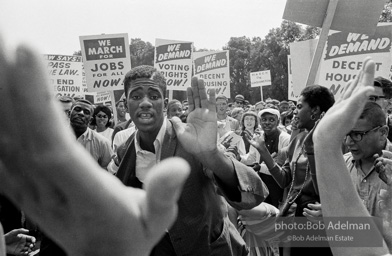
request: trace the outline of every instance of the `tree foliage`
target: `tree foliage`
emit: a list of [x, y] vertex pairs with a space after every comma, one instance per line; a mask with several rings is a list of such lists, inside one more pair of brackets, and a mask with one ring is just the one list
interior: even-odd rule
[[384, 7], [379, 19], [379, 22], [392, 22], [392, 0], [390, 0], [386, 3], [385, 3]]
[[142, 65], [154, 65], [154, 46], [149, 42], [145, 42], [139, 38], [133, 38], [135, 39], [131, 39], [130, 49], [131, 61], [131, 66], [134, 67]]
[[263, 93], [264, 99], [269, 97], [280, 100], [287, 99], [288, 95], [288, 81], [287, 56], [289, 53], [289, 44], [293, 42], [311, 39], [316, 37], [320, 31], [318, 28], [310, 27], [305, 28], [293, 22], [287, 21], [283, 21], [280, 27], [271, 29], [265, 38], [256, 37], [251, 40], [246, 37], [232, 37], [226, 47], [223, 48], [230, 51], [230, 64], [231, 86], [231, 98], [234, 98], [236, 94], [241, 94], [252, 103], [254, 103], [260, 100], [260, 87], [250, 87], [250, 73], [265, 70], [270, 70], [272, 86], [263, 87]]

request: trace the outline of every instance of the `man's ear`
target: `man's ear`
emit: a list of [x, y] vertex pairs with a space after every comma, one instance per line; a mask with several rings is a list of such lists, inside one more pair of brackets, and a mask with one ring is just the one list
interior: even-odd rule
[[2, 226], [0, 222], [0, 256], [6, 256], [6, 247], [4, 237], [3, 227]]
[[387, 139], [389, 132], [389, 127], [386, 125], [382, 126], [379, 130], [381, 131], [382, 135], [386, 137]]

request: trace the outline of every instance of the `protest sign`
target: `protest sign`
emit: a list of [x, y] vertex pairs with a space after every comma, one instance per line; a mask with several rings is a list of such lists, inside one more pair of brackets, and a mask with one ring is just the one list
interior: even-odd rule
[[271, 85], [271, 79], [270, 70], [263, 70], [265, 71], [252, 72], [250, 73], [251, 87], [266, 86]]
[[[367, 0], [339, 0], [333, 15], [333, 17], [330, 29], [335, 30], [369, 34], [371, 35], [375, 33], [378, 20], [386, 0], [375, 0], [371, 1]], [[284, 19], [316, 27], [322, 27], [331, 0], [287, 0], [283, 16]]]
[[122, 83], [125, 75], [131, 68], [130, 56], [128, 38], [128, 34], [109, 34], [107, 35], [81, 36], [80, 39], [84, 64], [86, 75], [87, 86], [89, 92], [95, 92], [119, 90], [123, 90], [123, 85]]
[[83, 65], [81, 56], [55, 55], [48, 54], [44, 56], [44, 60], [46, 64], [47, 69], [51, 86], [53, 86], [53, 91], [56, 97], [61, 96], [68, 96], [72, 97], [79, 96], [84, 96], [87, 90], [83, 85]]
[[204, 80], [204, 83], [207, 89], [207, 92], [212, 89], [215, 89], [217, 95], [221, 94], [230, 99], [230, 81], [229, 58], [229, 51], [214, 51], [194, 52], [194, 69], [195, 75]]
[[376, 65], [376, 76], [382, 76], [388, 78], [391, 66], [391, 47], [392, 25], [378, 26], [374, 35], [370, 36], [363, 34], [344, 32], [331, 32], [328, 38], [327, 44], [324, 50], [317, 79], [317, 83], [330, 89], [335, 96], [335, 99], [340, 98], [342, 92], [349, 80], [354, 79], [358, 71], [362, 69], [364, 59], [368, 56], [372, 57]]
[[306, 86], [307, 78], [312, 61], [312, 58], [314, 54], [317, 43], [317, 39], [311, 39], [305, 41], [290, 43], [290, 60], [291, 58], [290, 65], [291, 63], [290, 69], [292, 73], [292, 87], [289, 86], [289, 99], [297, 101], [301, 92]]
[[154, 67], [164, 75], [166, 79], [167, 90], [171, 90], [186, 91], [191, 85], [192, 68], [192, 64], [193, 42], [188, 42], [160, 39], [156, 39], [155, 54], [154, 63]]
[[105, 105], [106, 103], [110, 103], [111, 106], [111, 92], [109, 91], [105, 92], [97, 92], [95, 95], [94, 104], [101, 104]]
[[298, 99], [298, 95], [296, 98], [294, 95], [293, 90], [293, 76], [291, 60], [291, 55], [287, 55], [288, 61], [288, 99], [290, 100], [297, 101]]

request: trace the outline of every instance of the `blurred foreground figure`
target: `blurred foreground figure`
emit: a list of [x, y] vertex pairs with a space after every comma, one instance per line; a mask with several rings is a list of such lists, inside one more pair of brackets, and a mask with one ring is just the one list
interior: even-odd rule
[[[71, 130], [66, 124], [62, 113], [50, 90], [40, 58], [26, 47], [19, 47], [16, 51], [13, 59], [8, 59], [4, 52], [8, 52], [0, 43], [0, 113], [3, 118], [0, 128], [0, 169], [1, 191], [19, 207], [71, 255], [148, 255], [151, 249], [173, 222], [177, 214], [177, 201], [183, 184], [189, 173], [189, 165], [182, 159], [174, 158], [162, 162], [153, 169], [144, 182], [145, 191], [126, 187], [112, 175], [103, 171], [97, 163], [83, 147], [77, 143]], [[1, 253], [5, 254], [4, 241], [0, 241]]]

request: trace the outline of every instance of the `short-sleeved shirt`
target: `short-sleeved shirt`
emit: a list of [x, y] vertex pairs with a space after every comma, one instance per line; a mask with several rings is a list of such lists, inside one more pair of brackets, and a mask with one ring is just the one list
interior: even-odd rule
[[111, 160], [113, 155], [114, 155], [113, 151], [111, 147], [111, 142], [106, 138], [94, 131], [88, 128], [77, 140], [80, 144], [84, 146], [86, 149], [98, 163], [102, 168], [106, 169]]

